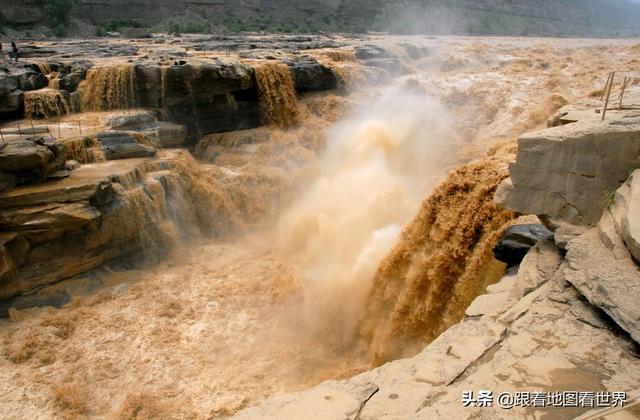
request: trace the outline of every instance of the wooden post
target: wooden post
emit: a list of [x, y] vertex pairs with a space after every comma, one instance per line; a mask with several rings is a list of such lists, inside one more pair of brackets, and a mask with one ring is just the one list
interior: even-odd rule
[[631, 78], [629, 77], [625, 77], [623, 83], [622, 89], [620, 95], [618, 107], [618, 110], [621, 110], [623, 98], [625, 91], [627, 87], [631, 80]]
[[615, 75], [615, 72], [612, 72], [611, 75], [610, 81], [606, 94], [604, 106], [602, 113], [602, 116], [601, 121], [604, 121], [606, 113], [610, 95]]
[[58, 121], [58, 135], [59, 139], [61, 137], [61, 133], [60, 122]]
[[30, 119], [30, 124], [32, 129], [32, 133], [30, 134], [35, 135], [35, 130], [34, 126], [33, 121], [34, 120]]
[[22, 137], [21, 127], [19, 121], [17, 124], [20, 138]]
[[3, 143], [5, 143], [5, 141], [1, 128], [0, 131], [0, 138], [1, 138]]
[[80, 120], [78, 120], [79, 134], [81, 135], [82, 133], [81, 124]]
[[609, 73], [608, 76], [607, 80], [603, 89], [603, 91], [601, 97], [601, 101], [603, 100], [610, 82], [612, 73]]

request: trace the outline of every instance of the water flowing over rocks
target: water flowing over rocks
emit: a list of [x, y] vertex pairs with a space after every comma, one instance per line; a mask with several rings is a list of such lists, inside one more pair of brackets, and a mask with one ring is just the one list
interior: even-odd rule
[[[347, 380], [326, 382], [310, 390], [275, 397], [240, 412], [235, 418], [278, 418], [283, 413], [303, 413], [311, 407], [315, 417], [360, 419], [405, 418], [409, 412], [412, 418], [475, 418], [479, 415], [494, 418], [524, 417], [533, 414], [530, 407], [515, 407], [507, 411], [496, 407], [464, 408], [460, 401], [463, 391], [487, 389], [512, 392], [524, 389], [634, 391], [640, 386], [640, 367], [637, 350], [640, 340], [640, 315], [636, 297], [640, 292], [640, 271], [637, 258], [637, 232], [635, 223], [639, 193], [637, 186], [640, 127], [629, 116], [614, 115], [604, 123], [576, 122], [520, 137], [516, 161], [510, 165], [510, 177], [496, 193], [496, 201], [507, 208], [540, 216], [556, 234], [547, 231], [535, 239], [528, 230], [523, 238], [534, 240], [534, 245], [519, 264], [508, 271], [500, 281], [490, 286], [467, 307], [462, 322], [449, 328], [416, 356], [391, 362]], [[586, 412], [589, 408], [537, 408], [534, 414], [572, 418]], [[523, 230], [527, 226], [512, 226], [505, 240]]]
[[[638, 293], [638, 237], [637, 110], [610, 111], [602, 124], [590, 105], [571, 104], [551, 119], [556, 128], [521, 136], [517, 157], [512, 139], [526, 129], [539, 127], [556, 109], [594, 84], [591, 71], [630, 52], [628, 45], [609, 47], [609, 40], [572, 48], [559, 41], [436, 39], [414, 44], [411, 39], [385, 41], [381, 36], [157, 36], [143, 40], [93, 40], [26, 46], [24, 51], [42, 61], [24, 71], [34, 80], [19, 85], [19, 77], [0, 77], [19, 104], [2, 117], [34, 117], [5, 124], [0, 151], [0, 317], [0, 370], [1, 403], [10, 416], [48, 418], [83, 416], [187, 418], [266, 418], [309, 417], [335, 419], [549, 416], [573, 417], [585, 410], [465, 409], [459, 404], [462, 390], [630, 390], [639, 388], [638, 313], [631, 297]], [[308, 199], [276, 223], [272, 220], [299, 195]], [[292, 233], [291, 251], [280, 251], [281, 233]], [[296, 270], [304, 258], [313, 260], [315, 270]], [[367, 79], [377, 85], [350, 92]], [[333, 273], [320, 265], [339, 260]], [[576, 89], [563, 78], [574, 71]], [[5, 73], [18, 74], [21, 63]]]

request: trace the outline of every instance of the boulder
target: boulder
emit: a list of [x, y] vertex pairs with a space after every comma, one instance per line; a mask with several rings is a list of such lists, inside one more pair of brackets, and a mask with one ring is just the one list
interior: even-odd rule
[[372, 44], [368, 44], [356, 47], [355, 54], [356, 58], [360, 60], [377, 59], [384, 59], [393, 57], [386, 49], [380, 46]]
[[54, 155], [52, 151], [45, 146], [40, 145], [30, 140], [24, 140], [22, 141], [13, 141], [7, 144], [0, 152], [0, 171], [14, 173], [29, 172], [44, 168], [48, 163], [54, 159]]
[[80, 84], [86, 77], [87, 71], [92, 67], [92, 63], [88, 61], [74, 61], [70, 63], [61, 65], [58, 71], [59, 89], [69, 92], [75, 92]]
[[493, 252], [496, 259], [506, 263], [510, 267], [519, 264], [527, 253], [538, 241], [553, 238], [553, 233], [544, 226], [540, 224], [526, 224], [522, 225], [515, 225], [508, 227], [503, 235], [493, 248]]
[[4, 147], [0, 148], [0, 172], [11, 174], [13, 177], [13, 181], [17, 184], [42, 180], [47, 176], [63, 168], [66, 161], [66, 150], [62, 143], [50, 139], [46, 137], [32, 137], [25, 140], [17, 140], [8, 142]]
[[24, 108], [24, 104], [23, 91], [37, 90], [47, 86], [48, 80], [44, 75], [34, 69], [30, 64], [23, 63], [19, 63], [7, 69], [0, 70], [0, 117], [7, 118], [18, 118], [22, 116]]
[[337, 79], [335, 74], [331, 68], [320, 63], [312, 57], [303, 57], [302, 59], [290, 62], [286, 62], [290, 68], [293, 76], [295, 89], [300, 92], [312, 91], [334, 90], [337, 86]]
[[538, 215], [547, 220], [557, 219], [577, 225], [594, 226], [599, 220], [607, 204], [607, 199], [628, 177], [629, 169], [640, 167], [640, 125], [633, 120], [627, 121], [597, 122], [583, 121], [522, 135], [518, 140], [518, 149], [516, 161], [510, 165], [511, 185], [505, 184], [500, 188], [498, 200], [502, 206], [518, 212]]

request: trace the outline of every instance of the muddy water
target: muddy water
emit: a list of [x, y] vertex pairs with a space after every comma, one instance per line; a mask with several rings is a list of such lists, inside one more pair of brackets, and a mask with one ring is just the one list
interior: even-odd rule
[[24, 93], [24, 98], [25, 114], [30, 118], [49, 117], [55, 117], [65, 115], [69, 113], [69, 107], [67, 102], [63, 95], [58, 90], [52, 89], [42, 89], [35, 91], [29, 91]]
[[[387, 75], [385, 83], [365, 84], [357, 76], [347, 97], [308, 97], [297, 103], [302, 119], [294, 129], [269, 128], [269, 141], [251, 145], [222, 147], [220, 155], [187, 177], [196, 197], [217, 193], [219, 199], [213, 204], [202, 198], [200, 218], [226, 212], [228, 219], [211, 221], [213, 230], [237, 226], [236, 236], [224, 240], [194, 244], [152, 270], [114, 273], [121, 284], [57, 310], [41, 309], [15, 313], [15, 320], [0, 324], [0, 407], [7, 418], [116, 417], [221, 418], [275, 393], [298, 390], [330, 378], [346, 377], [388, 359], [415, 353], [447, 325], [456, 321], [465, 305], [483, 288], [491, 241], [512, 216], [491, 206], [489, 196], [505, 172], [505, 164], [513, 150], [507, 145], [491, 158], [461, 167], [447, 176], [447, 170], [481, 157], [498, 141], [510, 141], [520, 131], [544, 124], [548, 115], [566, 99], [585, 96], [602, 87], [608, 69], [624, 70], [637, 64], [629, 44], [594, 41], [475, 39], [423, 40], [432, 51], [426, 58], [405, 63], [412, 73], [402, 76]], [[348, 54], [327, 54], [350, 74], [357, 73]], [[108, 107], [123, 107], [132, 100], [116, 94]], [[269, 69], [268, 78], [274, 87], [283, 82], [277, 69]], [[118, 92], [128, 92], [126, 70], [120, 79]], [[96, 86], [102, 86], [102, 75], [95, 73]], [[193, 161], [184, 160], [185, 174]]]
[[80, 84], [79, 89], [82, 99], [81, 106], [82, 112], [121, 109], [126, 109], [135, 107], [137, 102], [135, 88], [135, 75], [134, 66], [130, 64], [125, 64], [121, 65], [91, 68], [88, 72], [86, 79]]
[[258, 89], [260, 93], [262, 112], [265, 125], [273, 125], [286, 128], [297, 124], [300, 120], [300, 112], [299, 110], [291, 73], [287, 65], [282, 63], [273, 63], [268, 62], [255, 65], [255, 73]]

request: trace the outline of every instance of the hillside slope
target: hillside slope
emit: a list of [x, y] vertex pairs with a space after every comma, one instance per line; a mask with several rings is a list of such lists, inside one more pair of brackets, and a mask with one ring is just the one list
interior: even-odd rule
[[398, 33], [536, 35], [561, 36], [632, 36], [640, 34], [640, 5], [626, 0], [544, 0], [533, 2], [522, 0], [329, 0], [123, 0], [23, 0], [18, 6], [14, 0], [0, 0], [1, 25], [7, 33], [33, 31], [44, 34], [49, 29], [58, 34], [79, 35], [80, 29], [102, 32], [133, 27], [185, 32], [252, 31], [311, 32], [319, 31], [344, 32], [387, 31]]

